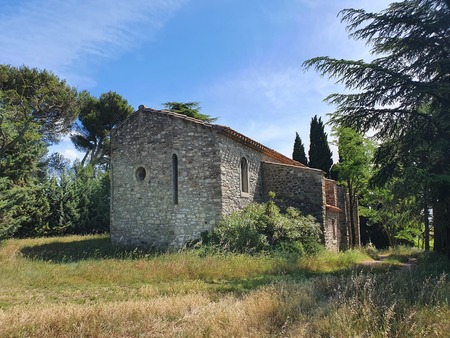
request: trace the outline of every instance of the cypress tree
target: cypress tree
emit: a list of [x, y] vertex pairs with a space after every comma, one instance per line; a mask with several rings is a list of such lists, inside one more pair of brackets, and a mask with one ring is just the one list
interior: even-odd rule
[[327, 135], [324, 130], [324, 125], [321, 118], [317, 118], [317, 114], [311, 121], [310, 128], [310, 137], [309, 160], [309, 166], [313, 168], [321, 169], [325, 172], [327, 177], [329, 177], [331, 168], [333, 164], [332, 153], [329, 147], [327, 139]]
[[297, 161], [305, 165], [308, 165], [308, 161], [306, 155], [304, 146], [300, 137], [298, 133], [296, 131], [296, 137], [294, 143], [293, 154], [292, 156], [293, 160]]

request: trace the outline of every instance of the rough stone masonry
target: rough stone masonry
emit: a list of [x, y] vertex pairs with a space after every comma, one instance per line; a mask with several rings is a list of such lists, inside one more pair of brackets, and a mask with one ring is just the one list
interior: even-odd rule
[[269, 191], [276, 192], [276, 203], [282, 206], [294, 206], [305, 214], [312, 214], [322, 226], [323, 242], [329, 249], [338, 250], [348, 247], [348, 200], [345, 193], [331, 180], [326, 180], [321, 170], [309, 168], [227, 127], [208, 123], [172, 112], [152, 109], [140, 105], [139, 110], [111, 132], [112, 191], [111, 196], [111, 239], [114, 244], [129, 246], [143, 246], [161, 249], [182, 247], [190, 241], [198, 238], [203, 230], [211, 231], [223, 215], [241, 208], [251, 202], [265, 201]]

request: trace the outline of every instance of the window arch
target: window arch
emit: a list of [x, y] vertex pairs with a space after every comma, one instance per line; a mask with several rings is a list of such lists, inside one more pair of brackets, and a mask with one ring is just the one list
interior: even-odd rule
[[178, 158], [176, 154], [173, 154], [172, 157], [172, 177], [173, 197], [173, 202], [174, 204], [178, 204]]
[[248, 169], [248, 162], [246, 158], [244, 157], [242, 157], [240, 163], [240, 174], [241, 192], [243, 193], [247, 193], [249, 192], [249, 188]]

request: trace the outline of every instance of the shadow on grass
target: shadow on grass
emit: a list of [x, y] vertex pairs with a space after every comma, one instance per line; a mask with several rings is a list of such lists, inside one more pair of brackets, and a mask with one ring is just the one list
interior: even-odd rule
[[113, 246], [109, 238], [96, 238], [67, 242], [63, 242], [57, 241], [46, 244], [25, 247], [20, 250], [23, 257], [34, 260], [40, 260], [48, 262], [65, 263], [96, 259], [135, 259], [147, 257], [155, 253], [148, 250], [140, 249], [133, 249]]

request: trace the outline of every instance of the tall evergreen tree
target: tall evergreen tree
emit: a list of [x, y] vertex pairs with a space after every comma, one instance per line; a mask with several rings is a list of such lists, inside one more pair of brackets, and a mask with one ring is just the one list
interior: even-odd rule
[[305, 149], [301, 139], [298, 133], [296, 131], [296, 136], [295, 138], [293, 150], [293, 154], [292, 156], [293, 160], [297, 161], [307, 166], [308, 165], [308, 161], [306, 157]]
[[[338, 106], [331, 120], [335, 124], [349, 126], [360, 131], [374, 130], [381, 145], [375, 157], [376, 163], [391, 177], [395, 177], [402, 173], [401, 167], [415, 165], [414, 171], [428, 178], [430, 184], [426, 188], [427, 199], [432, 201], [435, 226], [435, 250], [446, 252], [450, 256], [450, 183], [450, 4], [450, 0], [406, 0], [401, 2], [392, 3], [388, 8], [378, 13], [371, 13], [364, 10], [348, 9], [341, 12], [342, 20], [348, 23], [347, 28], [352, 38], [364, 40], [371, 46], [373, 55], [378, 56], [370, 62], [335, 59], [327, 57], [319, 57], [304, 62], [306, 67], [313, 67], [321, 73], [335, 79], [352, 92], [351, 94], [332, 94], [326, 100]], [[429, 149], [429, 162], [417, 161], [417, 155], [425, 148]]]
[[0, 239], [13, 235], [20, 231], [25, 232], [21, 228], [28, 228], [44, 222], [49, 211], [48, 204], [44, 196], [45, 194], [40, 178], [41, 174], [40, 161], [46, 150], [45, 144], [40, 140], [41, 134], [35, 130], [29, 129], [22, 138], [6, 151], [0, 159]]
[[321, 119], [316, 116], [312, 118], [310, 126], [310, 137], [309, 160], [309, 165], [311, 168], [315, 168], [323, 170], [326, 174], [327, 177], [329, 177], [331, 168], [333, 164], [332, 153], [328, 144], [327, 135], [324, 130], [324, 125]]

